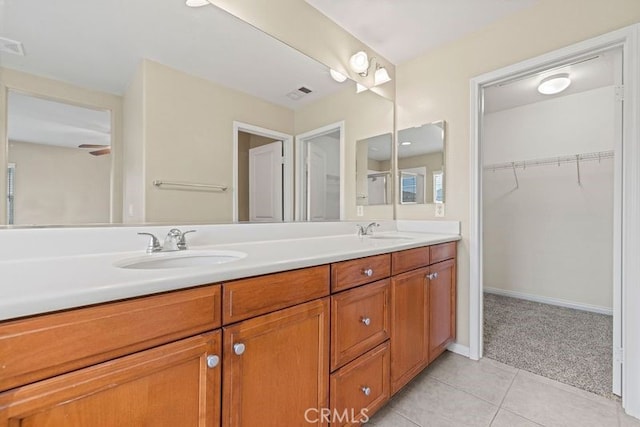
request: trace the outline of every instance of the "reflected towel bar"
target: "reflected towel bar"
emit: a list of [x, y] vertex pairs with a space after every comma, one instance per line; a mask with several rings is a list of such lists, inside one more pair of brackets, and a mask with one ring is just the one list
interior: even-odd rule
[[228, 186], [212, 184], [193, 183], [181, 182], [155, 180], [152, 182], [154, 186], [159, 187], [165, 185], [171, 186], [188, 187], [195, 188], [210, 189], [219, 190], [225, 192], [228, 188]]

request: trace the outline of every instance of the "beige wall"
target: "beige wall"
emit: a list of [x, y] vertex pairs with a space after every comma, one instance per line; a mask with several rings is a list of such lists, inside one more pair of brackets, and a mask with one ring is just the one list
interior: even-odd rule
[[[359, 219], [356, 215], [356, 173], [355, 169], [356, 161], [356, 142], [374, 136], [390, 132], [393, 127], [393, 103], [388, 100], [368, 91], [357, 95], [351, 87], [297, 110], [295, 116], [295, 134], [299, 134], [344, 120], [345, 124], [345, 163], [346, 167], [345, 176], [345, 213], [347, 219]], [[372, 219], [393, 219], [393, 207], [388, 205], [365, 206], [363, 218]]]
[[373, 87], [373, 72], [370, 72], [368, 77], [364, 78], [350, 71], [348, 61], [352, 54], [360, 50], [365, 50], [370, 58], [376, 57], [379, 63], [387, 68], [392, 81], [372, 89], [388, 99], [395, 99], [395, 67], [386, 59], [307, 3], [303, 0], [278, 0], [277, 2], [248, 0], [210, 0], [211, 3], [225, 10], [278, 39], [316, 60], [369, 87]]
[[152, 185], [153, 180], [176, 181], [228, 185], [232, 185], [233, 141], [233, 120], [289, 134], [293, 132], [293, 111], [266, 102], [254, 97], [184, 73], [152, 61], [144, 60], [143, 111], [145, 120], [143, 133], [145, 222], [230, 222], [232, 218], [232, 192], [161, 189]]
[[[67, 103], [91, 108], [109, 110], [111, 114], [112, 126], [112, 153], [109, 157], [113, 171], [111, 178], [110, 198], [111, 202], [111, 219], [107, 218], [107, 222], [117, 223], [122, 221], [122, 173], [121, 169], [122, 143], [122, 98], [116, 95], [87, 89], [64, 82], [0, 67], [0, 142], [0, 164], [3, 170], [7, 160], [6, 157], [7, 149], [5, 141], [9, 140], [6, 133], [7, 127], [7, 96], [8, 90], [14, 90], [41, 97]], [[0, 176], [0, 224], [4, 224], [6, 220], [6, 175], [3, 171]]]
[[[446, 219], [462, 221], [463, 240], [459, 243], [458, 278], [458, 304], [457, 339], [460, 344], [468, 345], [469, 248], [469, 80], [474, 76], [506, 66], [640, 21], [640, 2], [633, 0], [540, 0], [535, 6], [513, 15], [465, 38], [442, 47], [397, 67], [397, 91], [398, 125], [399, 129], [443, 119], [448, 123], [446, 154]], [[433, 219], [432, 210], [408, 210], [398, 209], [398, 219], [420, 218]]]
[[111, 155], [93, 156], [86, 150], [14, 141], [9, 141], [8, 162], [16, 164], [15, 175], [15, 202], [14, 213], [16, 225], [46, 225], [55, 224], [62, 225], [108, 223], [110, 214], [110, 193], [108, 184], [111, 173]]

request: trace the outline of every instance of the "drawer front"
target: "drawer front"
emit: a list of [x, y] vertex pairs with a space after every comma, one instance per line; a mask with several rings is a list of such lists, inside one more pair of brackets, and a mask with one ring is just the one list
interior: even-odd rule
[[[332, 415], [335, 413], [332, 425], [345, 426], [358, 425], [360, 421], [365, 421], [369, 418], [381, 407], [386, 403], [390, 395], [390, 377], [389, 373], [390, 361], [389, 345], [387, 341], [331, 375], [330, 395]], [[338, 419], [338, 417], [347, 414], [347, 419]]]
[[0, 391], [67, 372], [217, 328], [221, 325], [221, 294], [219, 285], [205, 287], [124, 301], [28, 318], [0, 324]]
[[329, 265], [321, 266], [290, 271], [234, 281], [223, 284], [223, 323], [228, 324], [260, 315], [329, 295]]
[[456, 257], [456, 242], [450, 242], [441, 244], [430, 246], [430, 263], [432, 264], [443, 261], [448, 259], [452, 259]]
[[332, 306], [331, 317], [331, 367], [332, 371], [361, 355], [389, 338], [390, 318], [390, 279], [385, 279], [365, 286], [343, 292], [332, 296], [331, 301]]
[[392, 274], [394, 275], [415, 269], [429, 265], [430, 261], [430, 247], [420, 247], [412, 249], [400, 251], [392, 253]]
[[347, 289], [367, 283], [386, 278], [390, 276], [390, 254], [379, 255], [331, 264], [331, 288], [334, 292]]

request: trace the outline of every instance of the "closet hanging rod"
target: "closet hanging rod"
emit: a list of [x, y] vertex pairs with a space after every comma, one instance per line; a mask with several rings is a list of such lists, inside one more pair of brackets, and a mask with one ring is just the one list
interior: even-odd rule
[[211, 184], [198, 183], [178, 182], [173, 181], [153, 180], [153, 185], [157, 187], [165, 186], [171, 186], [184, 187], [197, 188], [218, 190], [223, 192], [227, 190], [228, 186], [223, 185]]
[[614, 151], [602, 151], [600, 152], [595, 152], [572, 155], [537, 159], [519, 161], [499, 163], [487, 165], [482, 168], [485, 170], [494, 171], [508, 169], [514, 170], [518, 168], [524, 169], [528, 167], [555, 165], [559, 166], [566, 163], [576, 164], [577, 162], [590, 161], [598, 161], [613, 158], [614, 156]]

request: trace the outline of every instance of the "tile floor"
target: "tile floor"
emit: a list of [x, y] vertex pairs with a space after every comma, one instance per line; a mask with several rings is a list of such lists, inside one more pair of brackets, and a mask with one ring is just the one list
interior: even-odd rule
[[477, 362], [453, 353], [446, 352], [399, 393], [366, 424], [377, 427], [445, 427], [458, 426], [527, 427], [531, 426], [622, 427], [640, 427], [640, 421], [624, 414], [618, 401], [612, 400], [485, 358]]

